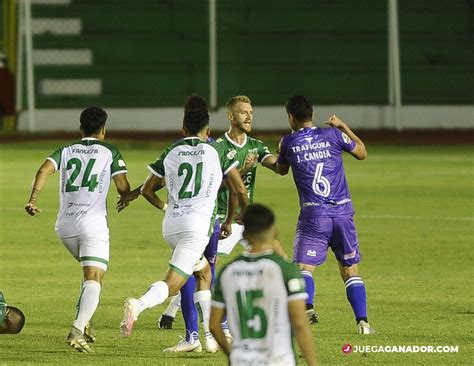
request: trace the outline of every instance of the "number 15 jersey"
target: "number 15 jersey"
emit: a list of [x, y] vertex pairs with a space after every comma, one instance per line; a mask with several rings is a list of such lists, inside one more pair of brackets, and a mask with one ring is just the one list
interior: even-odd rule
[[292, 344], [292, 328], [288, 311], [288, 303], [297, 300], [307, 300], [307, 295], [304, 281], [297, 266], [270, 251], [255, 253], [246, 252], [225, 266], [217, 276], [212, 298], [212, 306], [219, 308], [225, 308], [231, 332], [234, 337], [230, 359], [232, 365], [281, 365], [288, 366], [296, 364]]
[[238, 161], [233, 160], [233, 156], [226, 156], [221, 146], [214, 143], [210, 144], [197, 137], [187, 137], [178, 141], [165, 150], [157, 160], [148, 166], [151, 173], [160, 178], [165, 178], [168, 195], [168, 207], [163, 220], [163, 235], [170, 235], [187, 231], [201, 233], [208, 236], [212, 233], [217, 212], [216, 200], [218, 191], [224, 177], [230, 170], [238, 166]]
[[107, 229], [107, 223], [106, 219], [107, 211], [106, 201], [111, 179], [114, 175], [127, 173], [125, 163], [119, 151], [113, 146], [100, 141], [94, 138], [85, 138], [80, 141], [64, 147], [59, 148], [52, 153], [47, 159], [51, 161], [60, 173], [60, 184], [59, 188], [60, 198], [60, 209], [58, 213], [56, 224], [56, 230], [59, 236], [63, 238], [72, 237], [87, 232]]

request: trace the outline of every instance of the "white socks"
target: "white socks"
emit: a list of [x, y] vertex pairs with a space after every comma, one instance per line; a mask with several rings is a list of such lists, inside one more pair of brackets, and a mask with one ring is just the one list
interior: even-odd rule
[[100, 283], [92, 280], [87, 280], [83, 282], [80, 296], [78, 302], [78, 311], [76, 316], [76, 320], [73, 322], [73, 326], [83, 332], [86, 325], [92, 317], [99, 303], [99, 299], [101, 290], [101, 286]]
[[198, 291], [194, 293], [194, 300], [203, 328], [204, 332], [210, 332], [209, 325], [210, 314], [211, 302], [211, 290], [201, 290], [203, 291]]
[[177, 295], [173, 296], [167, 308], [164, 312], [164, 314], [170, 316], [174, 318], [175, 317], [177, 312], [181, 306], [181, 295], [180, 293]]
[[139, 299], [140, 302], [139, 313], [148, 308], [152, 308], [164, 302], [168, 298], [169, 294], [169, 289], [167, 285], [164, 281], [159, 281], [152, 284], [149, 288], [147, 292], [141, 297]]

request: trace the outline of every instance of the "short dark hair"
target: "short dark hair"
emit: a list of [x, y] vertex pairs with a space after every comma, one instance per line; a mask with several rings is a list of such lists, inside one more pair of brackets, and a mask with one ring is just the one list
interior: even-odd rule
[[80, 118], [80, 124], [85, 135], [90, 135], [98, 132], [103, 126], [106, 122], [108, 116], [104, 109], [96, 106], [90, 106], [82, 111]]
[[246, 209], [243, 216], [243, 222], [245, 231], [247, 234], [254, 235], [259, 234], [269, 229], [275, 222], [275, 216], [271, 209], [263, 205], [259, 204], [250, 204]]
[[185, 99], [184, 110], [183, 126], [188, 132], [192, 134], [196, 134], [209, 124], [209, 116], [207, 104], [204, 99], [194, 94], [189, 96]]
[[0, 322], [0, 333], [9, 334], [15, 334], [19, 333], [22, 329], [25, 323], [25, 316], [23, 312], [19, 309], [11, 306], [7, 306], [6, 309], [5, 318], [1, 324]]
[[285, 106], [287, 113], [292, 115], [298, 122], [304, 122], [308, 120], [312, 119], [313, 113], [313, 109], [311, 101], [303, 95], [296, 95], [289, 98]]

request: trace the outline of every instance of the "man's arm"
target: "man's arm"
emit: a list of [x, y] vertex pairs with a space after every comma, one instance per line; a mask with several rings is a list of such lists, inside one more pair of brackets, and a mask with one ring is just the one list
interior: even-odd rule
[[132, 192], [130, 189], [130, 185], [127, 178], [125, 173], [123, 174], [116, 174], [113, 178], [117, 191], [120, 196], [116, 206], [117, 211], [120, 212], [128, 206], [130, 202], [136, 199], [140, 194], [141, 189], [142, 185], [136, 188]]
[[232, 224], [234, 220], [235, 213], [237, 212], [238, 206], [238, 200], [235, 191], [229, 188], [230, 183], [229, 183], [226, 178], [223, 182], [228, 191], [227, 211], [227, 215], [224, 222], [221, 225], [220, 238], [226, 238], [232, 234]]
[[151, 204], [162, 211], [166, 211], [168, 205], [164, 202], [154, 193], [166, 186], [165, 178], [161, 178], [153, 174], [149, 174], [149, 175], [141, 188], [141, 195]]
[[282, 175], [282, 176], [288, 174], [289, 170], [289, 165], [283, 164], [278, 163], [278, 159], [275, 155], [270, 155], [263, 160], [262, 163], [263, 166], [273, 171], [277, 174]]
[[46, 181], [48, 176], [54, 173], [56, 169], [53, 163], [48, 159], [41, 165], [41, 166], [38, 170], [33, 181], [30, 195], [28, 201], [24, 207], [26, 211], [29, 215], [33, 216], [42, 211], [36, 206], [37, 202], [38, 196], [44, 185]]
[[225, 308], [220, 308], [213, 306], [211, 307], [210, 322], [210, 330], [218, 344], [227, 356], [228, 357], [230, 355], [231, 349], [230, 345], [228, 344], [224, 333], [221, 326], [221, 323], [224, 318], [225, 314]]
[[249, 153], [246, 157], [244, 164], [239, 170], [239, 172], [242, 177], [248, 172], [256, 166], [258, 162], [258, 155], [253, 153]]
[[[247, 190], [243, 182], [237, 169], [233, 168], [228, 172], [226, 179], [226, 185], [229, 190], [229, 200], [234, 194], [236, 197], [240, 207], [239, 217], [235, 220], [239, 220], [241, 215], [244, 211], [248, 204], [248, 195]], [[234, 217], [236, 208], [228, 206], [228, 216]], [[235, 212], [230, 212], [232, 208]]]
[[330, 126], [338, 128], [341, 131], [348, 135], [350, 139], [354, 141], [356, 145], [354, 149], [350, 152], [355, 158], [359, 160], [363, 160], [367, 158], [367, 151], [363, 142], [349, 127], [347, 124], [335, 115], [333, 113], [325, 123]]
[[306, 309], [305, 300], [294, 300], [288, 302], [288, 307], [290, 319], [295, 336], [296, 340], [306, 362], [308, 366], [313, 366], [317, 365], [316, 361], [312, 335], [306, 316], [305, 311]]

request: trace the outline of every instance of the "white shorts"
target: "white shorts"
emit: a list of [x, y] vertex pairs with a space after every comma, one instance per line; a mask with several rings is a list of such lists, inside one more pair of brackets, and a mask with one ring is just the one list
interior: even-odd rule
[[60, 238], [67, 250], [80, 262], [82, 267], [89, 266], [97, 267], [106, 271], [108, 266], [109, 258], [109, 229], [105, 229], [99, 232], [81, 234], [73, 237], [64, 238]]
[[170, 235], [164, 235], [164, 238], [173, 249], [172, 257], [169, 262], [170, 268], [181, 275], [186, 278], [193, 274], [195, 272], [205, 267], [205, 261], [203, 264], [203, 254], [206, 247], [209, 242], [209, 236], [196, 232], [184, 232]]
[[231, 225], [232, 229], [231, 235], [224, 239], [218, 240], [217, 256], [227, 256], [231, 253], [235, 246], [239, 243], [246, 249], [248, 249], [248, 242], [243, 238], [244, 226], [236, 223]]

